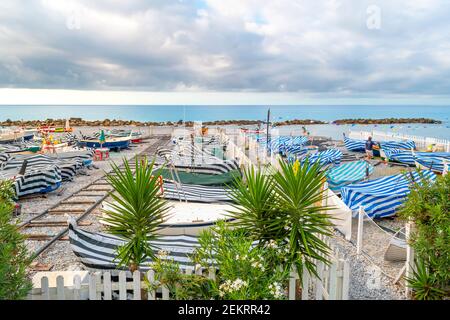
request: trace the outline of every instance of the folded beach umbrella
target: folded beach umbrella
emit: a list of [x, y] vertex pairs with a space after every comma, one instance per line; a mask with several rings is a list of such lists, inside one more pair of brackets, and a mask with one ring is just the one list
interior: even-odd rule
[[413, 172], [383, 177], [376, 179], [348, 185], [341, 188], [341, 195], [344, 202], [353, 212], [356, 215], [361, 205], [369, 217], [386, 217], [395, 215], [398, 208], [404, 202], [407, 195], [409, 194], [412, 183], [421, 183], [422, 179], [426, 179], [433, 182], [437, 176], [432, 172], [428, 170], [424, 170], [419, 172], [415, 171]]
[[101, 132], [99, 137], [99, 141], [101, 148], [103, 145], [106, 141], [104, 130], [101, 130]]
[[360, 161], [350, 162], [334, 167], [328, 170], [326, 174], [328, 184], [330, 189], [336, 192], [340, 192], [341, 188], [346, 185], [353, 183], [359, 182], [367, 178], [371, 174], [373, 173], [374, 169], [373, 165], [365, 161], [361, 160]]

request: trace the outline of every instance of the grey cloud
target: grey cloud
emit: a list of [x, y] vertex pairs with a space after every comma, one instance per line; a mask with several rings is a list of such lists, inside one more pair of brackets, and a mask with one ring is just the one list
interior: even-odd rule
[[[0, 87], [153, 90], [168, 91], [192, 87], [207, 91], [282, 91], [340, 95], [344, 92], [358, 95], [414, 93], [436, 95], [447, 94], [450, 83], [450, 47], [448, 43], [450, 31], [450, 4], [445, 1], [376, 1], [381, 10], [381, 30], [369, 30], [366, 26], [366, 9], [373, 1], [332, 1], [314, 2], [281, 0], [264, 2], [235, 0], [225, 2], [216, 0], [194, 1], [81, 1], [65, 2], [70, 7], [62, 7], [59, 1], [35, 1], [25, 2], [5, 0], [0, 5]], [[67, 21], [74, 13], [79, 20], [80, 30], [67, 28]]]

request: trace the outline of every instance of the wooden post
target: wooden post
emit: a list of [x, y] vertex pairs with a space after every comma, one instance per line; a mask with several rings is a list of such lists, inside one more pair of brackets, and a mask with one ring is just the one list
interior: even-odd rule
[[334, 260], [330, 268], [329, 275], [330, 275], [329, 280], [329, 291], [329, 300], [337, 300], [337, 273], [339, 261]]
[[343, 268], [344, 266], [343, 272], [342, 291], [342, 300], [349, 300], [349, 292], [350, 272], [350, 266], [349, 261], [345, 260], [343, 263]]
[[290, 272], [289, 283], [288, 292], [289, 296], [289, 300], [295, 300], [296, 298], [296, 280], [297, 274], [294, 269], [293, 267]]
[[41, 286], [42, 296], [42, 300], [50, 300], [49, 287], [49, 282], [48, 277], [45, 276], [41, 278]]
[[64, 278], [62, 275], [58, 275], [56, 279], [57, 291], [57, 300], [65, 300], [65, 291], [64, 282]]
[[302, 300], [309, 300], [309, 284], [310, 276], [308, 271], [306, 267], [304, 266], [303, 266], [302, 285]]
[[112, 291], [111, 278], [111, 274], [110, 272], [106, 272], [103, 274], [104, 300], [112, 300]]
[[318, 261], [317, 264], [317, 270], [318, 276], [315, 282], [316, 290], [315, 295], [315, 299], [318, 300], [323, 300], [323, 278], [324, 264], [322, 261]]
[[76, 300], [80, 300], [81, 296], [81, 292], [80, 294], [81, 288], [81, 276], [78, 274], [74, 276], [73, 281], [74, 290], [73, 293], [73, 299]]
[[[150, 284], [153, 285], [154, 281], [154, 270], [149, 270], [147, 274], [147, 278]], [[155, 300], [156, 298], [155, 291], [150, 289], [149, 288], [148, 295], [148, 300]]]
[[91, 273], [89, 275], [89, 300], [95, 300], [97, 299], [97, 295], [96, 293], [97, 289], [96, 286], [96, 278], [95, 274]]
[[133, 299], [136, 300], [141, 300], [141, 275], [140, 271], [136, 270], [133, 273]]
[[124, 271], [120, 271], [119, 274], [119, 300], [127, 300], [126, 283], [126, 272]]
[[[406, 277], [412, 277], [414, 270], [414, 250], [409, 244], [410, 239], [412, 231], [413, 231], [413, 223], [410, 221], [406, 223], [405, 232], [405, 236], [407, 244], [406, 269], [405, 273]], [[412, 289], [407, 286], [406, 285], [405, 293], [407, 297], [410, 297], [412, 293]]]
[[362, 248], [363, 242], [362, 244], [363, 238], [363, 226], [364, 214], [364, 210], [362, 206], [359, 207], [358, 216], [358, 222], [357, 241], [357, 253], [358, 255], [361, 254]]

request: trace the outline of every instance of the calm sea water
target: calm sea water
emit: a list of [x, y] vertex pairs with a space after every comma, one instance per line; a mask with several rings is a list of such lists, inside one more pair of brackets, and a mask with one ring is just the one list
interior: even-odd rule
[[[176, 121], [180, 120], [191, 121], [236, 120], [264, 120], [267, 115], [268, 106], [134, 106], [130, 105], [118, 106], [75, 106], [71, 105], [51, 106], [8, 106], [2, 105], [0, 109], [0, 120], [10, 119], [15, 120], [23, 120], [78, 117], [88, 120], [102, 120], [106, 118], [112, 119], [150, 121]], [[349, 118], [414, 118], [423, 117], [441, 120], [444, 124], [436, 125], [421, 125], [417, 124], [386, 126], [376, 126], [377, 130], [391, 131], [450, 139], [450, 106], [339, 106], [316, 105], [312, 106], [270, 106], [272, 121], [280, 121], [294, 119], [311, 119], [327, 121]], [[308, 126], [312, 134], [335, 136], [349, 130], [371, 130], [374, 126], [340, 126], [330, 125], [318, 126]], [[296, 131], [299, 128], [291, 128]]]

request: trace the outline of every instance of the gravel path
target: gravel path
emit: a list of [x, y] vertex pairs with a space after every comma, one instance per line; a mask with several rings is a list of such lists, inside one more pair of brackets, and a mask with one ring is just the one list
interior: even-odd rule
[[354, 300], [398, 300], [405, 299], [404, 294], [404, 290], [401, 286], [393, 284], [393, 279], [383, 274], [382, 269], [385, 273], [385, 268], [381, 269], [378, 265], [372, 262], [364, 256], [359, 256], [356, 252], [356, 246], [344, 239], [340, 233], [336, 232], [334, 238], [332, 238], [332, 244], [344, 258], [348, 260], [350, 264], [350, 276], [349, 299]]

